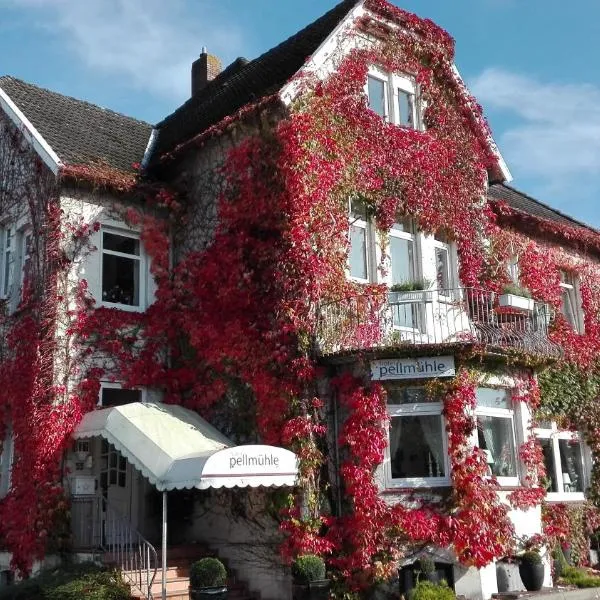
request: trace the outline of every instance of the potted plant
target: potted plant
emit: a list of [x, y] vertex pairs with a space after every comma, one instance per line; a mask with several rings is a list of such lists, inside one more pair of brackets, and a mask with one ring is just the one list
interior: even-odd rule
[[329, 596], [330, 580], [326, 579], [326, 570], [324, 561], [321, 557], [314, 555], [304, 555], [296, 558], [292, 564], [292, 575], [293, 579], [292, 592], [293, 600], [327, 600]]
[[519, 560], [519, 573], [522, 581], [527, 591], [539, 591], [543, 584], [545, 568], [544, 567], [541, 556], [537, 550], [529, 550], [520, 555]]
[[526, 311], [533, 311], [534, 307], [534, 301], [529, 290], [515, 284], [508, 284], [503, 289], [502, 293], [499, 297], [499, 306], [514, 308]]
[[454, 592], [444, 580], [439, 584], [428, 581], [419, 581], [414, 589], [408, 595], [409, 600], [455, 600], [456, 596]]
[[388, 298], [390, 303], [411, 303], [417, 301], [424, 301], [426, 296], [423, 292], [427, 291], [430, 286], [430, 282], [426, 279], [416, 279], [393, 284], [390, 288]]
[[210, 557], [205, 557], [192, 564], [190, 570], [190, 577], [189, 596], [190, 600], [225, 600], [227, 597], [227, 572], [225, 567], [219, 559]]

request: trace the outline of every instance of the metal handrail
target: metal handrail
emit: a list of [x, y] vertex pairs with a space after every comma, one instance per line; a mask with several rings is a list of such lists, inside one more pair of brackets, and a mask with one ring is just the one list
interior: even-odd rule
[[403, 292], [389, 292], [387, 299], [366, 294], [343, 299], [321, 305], [318, 310], [317, 351], [323, 355], [344, 351], [404, 345], [437, 345], [467, 343], [478, 344], [505, 349], [514, 349], [554, 357], [561, 355], [561, 347], [550, 339], [549, 328], [553, 315], [548, 305], [527, 299], [522, 306], [510, 306], [511, 299], [498, 293], [476, 288], [454, 288], [407, 291]]
[[124, 516], [103, 497], [97, 496], [86, 496], [84, 497], [73, 497], [71, 510], [72, 516], [72, 526], [75, 543], [80, 549], [87, 548], [99, 549], [104, 553], [104, 557], [120, 569], [122, 576], [148, 600], [154, 600], [152, 589], [158, 570], [158, 556], [155, 547], [139, 533]]

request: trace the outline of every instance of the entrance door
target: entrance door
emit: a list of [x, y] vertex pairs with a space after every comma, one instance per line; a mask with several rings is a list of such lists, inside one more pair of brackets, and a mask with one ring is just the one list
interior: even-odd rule
[[132, 467], [127, 460], [114, 446], [103, 439], [101, 443], [100, 456], [100, 490], [103, 501], [102, 506], [104, 541], [108, 544], [118, 544], [124, 541], [128, 524], [135, 530], [137, 523], [133, 522], [136, 514], [132, 510], [134, 480]]

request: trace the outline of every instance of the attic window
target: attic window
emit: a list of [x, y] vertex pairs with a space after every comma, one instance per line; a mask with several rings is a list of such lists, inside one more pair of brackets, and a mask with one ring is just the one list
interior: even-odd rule
[[418, 128], [415, 88], [413, 83], [409, 78], [393, 74], [388, 74], [372, 68], [369, 73], [366, 88], [369, 108], [386, 120], [399, 126], [409, 128]]

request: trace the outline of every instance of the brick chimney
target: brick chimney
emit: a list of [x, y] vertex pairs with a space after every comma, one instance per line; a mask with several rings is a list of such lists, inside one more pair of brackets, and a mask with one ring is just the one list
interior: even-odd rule
[[200, 57], [192, 63], [191, 76], [191, 92], [192, 96], [202, 89], [221, 72], [222, 68], [221, 61], [215, 56], [207, 53], [206, 47], [203, 47]]

